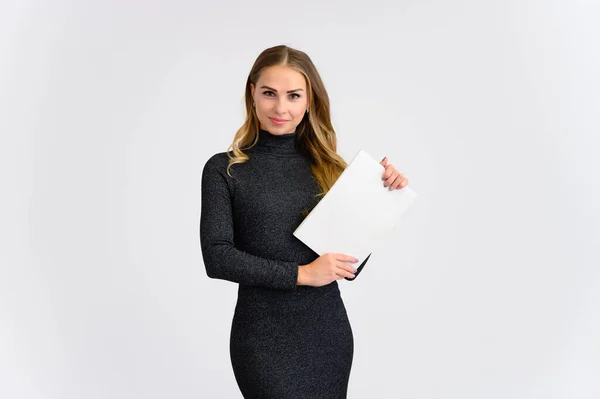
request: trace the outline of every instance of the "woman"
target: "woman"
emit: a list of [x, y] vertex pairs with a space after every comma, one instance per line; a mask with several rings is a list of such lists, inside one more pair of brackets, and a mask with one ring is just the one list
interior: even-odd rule
[[[247, 80], [245, 95], [247, 116], [227, 152], [215, 154], [205, 164], [202, 175], [202, 200], [200, 224], [201, 250], [208, 277], [239, 283], [238, 294], [230, 335], [230, 356], [236, 380], [244, 398], [345, 398], [353, 356], [353, 335], [337, 282], [341, 279], [354, 280], [368, 259], [357, 269], [352, 254], [327, 254], [319, 256], [291, 234], [348, 165], [336, 152], [336, 135], [331, 123], [328, 94], [314, 65], [306, 53], [284, 46], [277, 46], [264, 50], [254, 63]], [[383, 158], [383, 182], [390, 190], [406, 186], [408, 180]]]

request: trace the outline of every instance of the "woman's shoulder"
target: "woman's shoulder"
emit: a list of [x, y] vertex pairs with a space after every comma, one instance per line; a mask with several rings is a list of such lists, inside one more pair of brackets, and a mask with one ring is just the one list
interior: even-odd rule
[[234, 171], [237, 172], [247, 173], [251, 169], [247, 169], [250, 159], [254, 158], [254, 153], [251, 151], [244, 151], [248, 158], [244, 160], [235, 160], [238, 162], [230, 163], [234, 157], [233, 151], [227, 151], [225, 152], [218, 152], [209, 157], [205, 163], [203, 173], [216, 174], [226, 176], [228, 179], [233, 177]]
[[227, 168], [229, 161], [229, 157], [228, 152], [220, 152], [214, 154], [208, 158], [203, 167], [203, 174], [210, 173], [216, 173], [225, 172]]
[[210, 164], [228, 162], [230, 158], [231, 157], [227, 154], [231, 154], [231, 152], [218, 152], [209, 157], [207, 161], [206, 160], [206, 164]]
[[205, 164], [205, 168], [208, 167], [218, 167], [224, 165], [228, 165], [229, 161], [233, 155], [234, 154], [230, 151], [226, 151], [228, 152], [219, 152], [214, 154], [208, 158]]

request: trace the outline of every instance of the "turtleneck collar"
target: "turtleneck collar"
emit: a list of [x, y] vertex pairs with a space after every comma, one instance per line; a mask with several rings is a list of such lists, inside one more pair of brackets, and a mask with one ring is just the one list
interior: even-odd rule
[[259, 128], [258, 135], [258, 140], [255, 146], [256, 151], [282, 155], [292, 155], [300, 153], [297, 141], [297, 132], [278, 135], [272, 134], [265, 130]]

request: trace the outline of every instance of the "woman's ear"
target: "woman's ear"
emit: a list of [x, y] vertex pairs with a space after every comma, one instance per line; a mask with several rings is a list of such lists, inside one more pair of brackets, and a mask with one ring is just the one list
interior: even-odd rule
[[254, 97], [254, 95], [255, 87], [253, 83], [250, 83], [251, 92], [251, 96]]

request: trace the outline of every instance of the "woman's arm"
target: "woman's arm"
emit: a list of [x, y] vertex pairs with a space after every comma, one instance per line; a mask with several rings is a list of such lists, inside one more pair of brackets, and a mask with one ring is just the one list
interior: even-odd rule
[[226, 172], [227, 154], [217, 154], [209, 159], [205, 165], [202, 174], [201, 193], [200, 239], [202, 255], [208, 277], [230, 281], [245, 285], [260, 286], [270, 288], [291, 290], [297, 288], [299, 263], [267, 259], [239, 250], [234, 246], [234, 235], [232, 201], [231, 193]]

